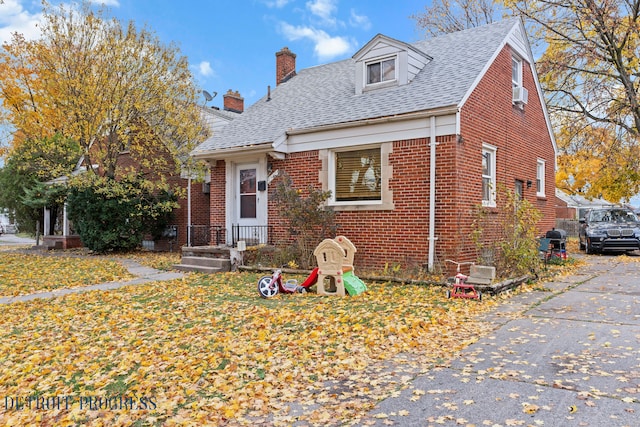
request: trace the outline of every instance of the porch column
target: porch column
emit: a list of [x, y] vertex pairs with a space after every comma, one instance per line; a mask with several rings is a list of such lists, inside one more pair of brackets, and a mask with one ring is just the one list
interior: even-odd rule
[[67, 212], [67, 205], [66, 200], [63, 206], [63, 236], [69, 236], [70, 234], [70, 223], [68, 219]]
[[50, 217], [51, 213], [48, 207], [44, 207], [44, 216], [43, 229], [43, 233], [42, 233], [44, 236], [49, 235], [51, 218]]

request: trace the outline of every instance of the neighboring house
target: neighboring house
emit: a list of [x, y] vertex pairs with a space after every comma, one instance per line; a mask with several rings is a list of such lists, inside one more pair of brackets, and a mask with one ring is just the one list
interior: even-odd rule
[[584, 217], [586, 212], [590, 209], [614, 206], [617, 205], [601, 198], [589, 199], [577, 194], [571, 195], [568, 194], [559, 189], [556, 189], [556, 217], [565, 219], [578, 220]]
[[[178, 186], [184, 189], [187, 196], [178, 200], [180, 207], [174, 211], [174, 225], [165, 233], [165, 237], [155, 241], [149, 240], [143, 242], [144, 247], [155, 250], [175, 250], [189, 242], [189, 232], [193, 240], [197, 241], [199, 233], [208, 232], [208, 224], [210, 216], [209, 176], [205, 177], [205, 182], [196, 182], [186, 169], [181, 174], [167, 177], [168, 183], [172, 186]], [[66, 217], [66, 209], [56, 218], [52, 218], [50, 210], [45, 208], [43, 246], [50, 248], [66, 249], [83, 246], [79, 236], [74, 233], [73, 225]], [[241, 114], [244, 108], [244, 100], [239, 93], [229, 90], [223, 97], [223, 110], [216, 107], [202, 107], [203, 119], [213, 135]], [[118, 160], [118, 165], [122, 167], [136, 167], [128, 152], [122, 152]], [[62, 177], [51, 181], [52, 184], [65, 182], [68, 177]], [[80, 165], [73, 174], [82, 173], [86, 169]], [[50, 232], [52, 222], [54, 226], [54, 233]], [[192, 227], [192, 224], [199, 224], [201, 227]]]
[[490, 220], [499, 216], [495, 189], [502, 185], [519, 193], [542, 212], [541, 231], [552, 228], [555, 222], [555, 143], [531, 51], [521, 20], [515, 18], [410, 44], [378, 34], [349, 59], [297, 71], [295, 65], [296, 55], [286, 48], [276, 53], [276, 87], [191, 153], [195, 158], [208, 161], [211, 167], [211, 225], [226, 229], [226, 244], [235, 245], [238, 239], [256, 243], [283, 243], [288, 237], [287, 228], [268, 192], [280, 175], [287, 173], [302, 191], [310, 185], [333, 193], [328, 203], [336, 212], [339, 234], [347, 236], [358, 249], [355, 264], [375, 268], [395, 264], [433, 267], [447, 259], [475, 261], [479, 253], [470, 237], [478, 206], [486, 206]]

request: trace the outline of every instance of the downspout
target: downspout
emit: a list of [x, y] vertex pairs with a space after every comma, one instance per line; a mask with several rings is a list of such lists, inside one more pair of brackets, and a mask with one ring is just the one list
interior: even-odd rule
[[429, 197], [429, 238], [428, 261], [428, 271], [433, 272], [434, 270], [435, 246], [435, 242], [437, 238], [435, 235], [435, 219], [436, 187], [435, 183], [436, 179], [436, 123], [435, 116], [430, 116], [430, 164], [429, 169], [430, 175], [429, 186], [430, 190]]
[[191, 171], [189, 168], [188, 182], [187, 195], [187, 203], [188, 207], [187, 212], [187, 247], [191, 247], [191, 232], [192, 230], [191, 217]]

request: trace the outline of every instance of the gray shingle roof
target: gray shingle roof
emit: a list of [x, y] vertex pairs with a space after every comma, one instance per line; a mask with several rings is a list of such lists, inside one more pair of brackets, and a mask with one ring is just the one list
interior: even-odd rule
[[296, 76], [272, 89], [270, 101], [265, 96], [195, 149], [192, 154], [197, 155], [216, 150], [271, 143], [291, 129], [297, 130], [326, 125], [343, 123], [409, 113], [459, 105], [465, 95], [514, 27], [519, 22], [516, 17], [485, 26], [445, 35], [411, 44], [433, 58], [416, 76], [412, 83], [366, 92], [360, 95], [355, 95], [355, 61], [350, 59], [300, 70]]

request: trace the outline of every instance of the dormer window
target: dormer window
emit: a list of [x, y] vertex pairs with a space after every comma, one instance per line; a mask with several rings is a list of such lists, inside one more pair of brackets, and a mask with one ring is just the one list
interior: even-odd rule
[[378, 34], [353, 56], [355, 63], [355, 94], [359, 95], [366, 92], [396, 86], [402, 86], [410, 83], [432, 59], [431, 57], [412, 46], [394, 39]]
[[369, 62], [366, 67], [367, 71], [367, 85], [396, 80], [396, 58], [394, 57], [373, 62]]

